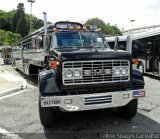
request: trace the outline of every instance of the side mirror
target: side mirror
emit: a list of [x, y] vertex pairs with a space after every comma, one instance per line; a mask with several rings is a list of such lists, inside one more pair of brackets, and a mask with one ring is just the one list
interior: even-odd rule
[[126, 41], [126, 51], [130, 53], [131, 55], [132, 51], [132, 36], [127, 36]]
[[115, 37], [115, 39], [114, 50], [117, 51], [117, 48], [119, 44], [119, 37]]

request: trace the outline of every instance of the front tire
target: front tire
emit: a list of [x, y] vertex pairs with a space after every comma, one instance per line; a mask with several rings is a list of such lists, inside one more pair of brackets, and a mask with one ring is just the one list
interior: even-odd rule
[[54, 109], [50, 107], [41, 107], [41, 100], [39, 96], [39, 113], [41, 124], [45, 127], [52, 127], [54, 124], [56, 120], [56, 115], [57, 109]]
[[137, 113], [138, 101], [137, 99], [134, 99], [127, 104], [127, 105], [120, 107], [118, 107], [118, 112], [120, 116], [126, 119], [130, 119], [134, 117], [136, 114]]

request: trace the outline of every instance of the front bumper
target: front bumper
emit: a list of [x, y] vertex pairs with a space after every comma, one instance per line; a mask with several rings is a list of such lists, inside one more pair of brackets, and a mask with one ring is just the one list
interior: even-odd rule
[[90, 94], [76, 95], [58, 96], [41, 96], [41, 107], [58, 107], [64, 111], [77, 111], [92, 110], [97, 109], [110, 108], [123, 106], [127, 104], [132, 100], [136, 98], [143, 97], [145, 96], [145, 89], [140, 89], [138, 90], [131, 90], [127, 91], [111, 92], [102, 93]]

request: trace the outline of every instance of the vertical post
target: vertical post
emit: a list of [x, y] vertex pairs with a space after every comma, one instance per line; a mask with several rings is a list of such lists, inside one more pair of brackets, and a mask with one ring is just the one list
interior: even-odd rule
[[117, 48], [119, 44], [119, 37], [115, 37], [115, 42], [114, 47], [114, 51], [117, 51]]
[[127, 36], [126, 41], [126, 51], [130, 53], [131, 55], [132, 53], [132, 36]]
[[136, 21], [132, 19], [132, 20], [129, 21], [132, 23], [132, 35], [133, 33], [133, 22], [134, 22]]
[[47, 36], [47, 13], [43, 12], [44, 25], [44, 36]]
[[31, 1], [31, 5], [30, 14], [30, 32], [31, 34], [32, 24], [32, 3]]
[[160, 76], [160, 61], [159, 64], [159, 70], [158, 68], [159, 74], [159, 78]]
[[44, 25], [44, 32], [43, 45], [43, 49], [46, 50], [48, 43], [47, 30], [47, 15], [44, 11], [43, 13]]
[[30, 16], [30, 32], [31, 34], [32, 24], [32, 20], [31, 22], [32, 14], [32, 6], [35, 1], [36, 0], [26, 0], [31, 3]]

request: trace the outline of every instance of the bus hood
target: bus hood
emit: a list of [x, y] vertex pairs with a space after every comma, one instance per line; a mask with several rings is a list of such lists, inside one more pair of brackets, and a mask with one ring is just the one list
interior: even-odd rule
[[70, 51], [58, 51], [58, 54], [62, 61], [68, 61], [83, 60], [107, 60], [107, 59], [109, 60], [116, 59], [131, 60], [131, 56], [128, 52], [122, 51], [116, 51], [100, 50], [95, 50], [91, 49], [91, 50], [84, 51], [80, 50], [72, 51], [74, 50]]

